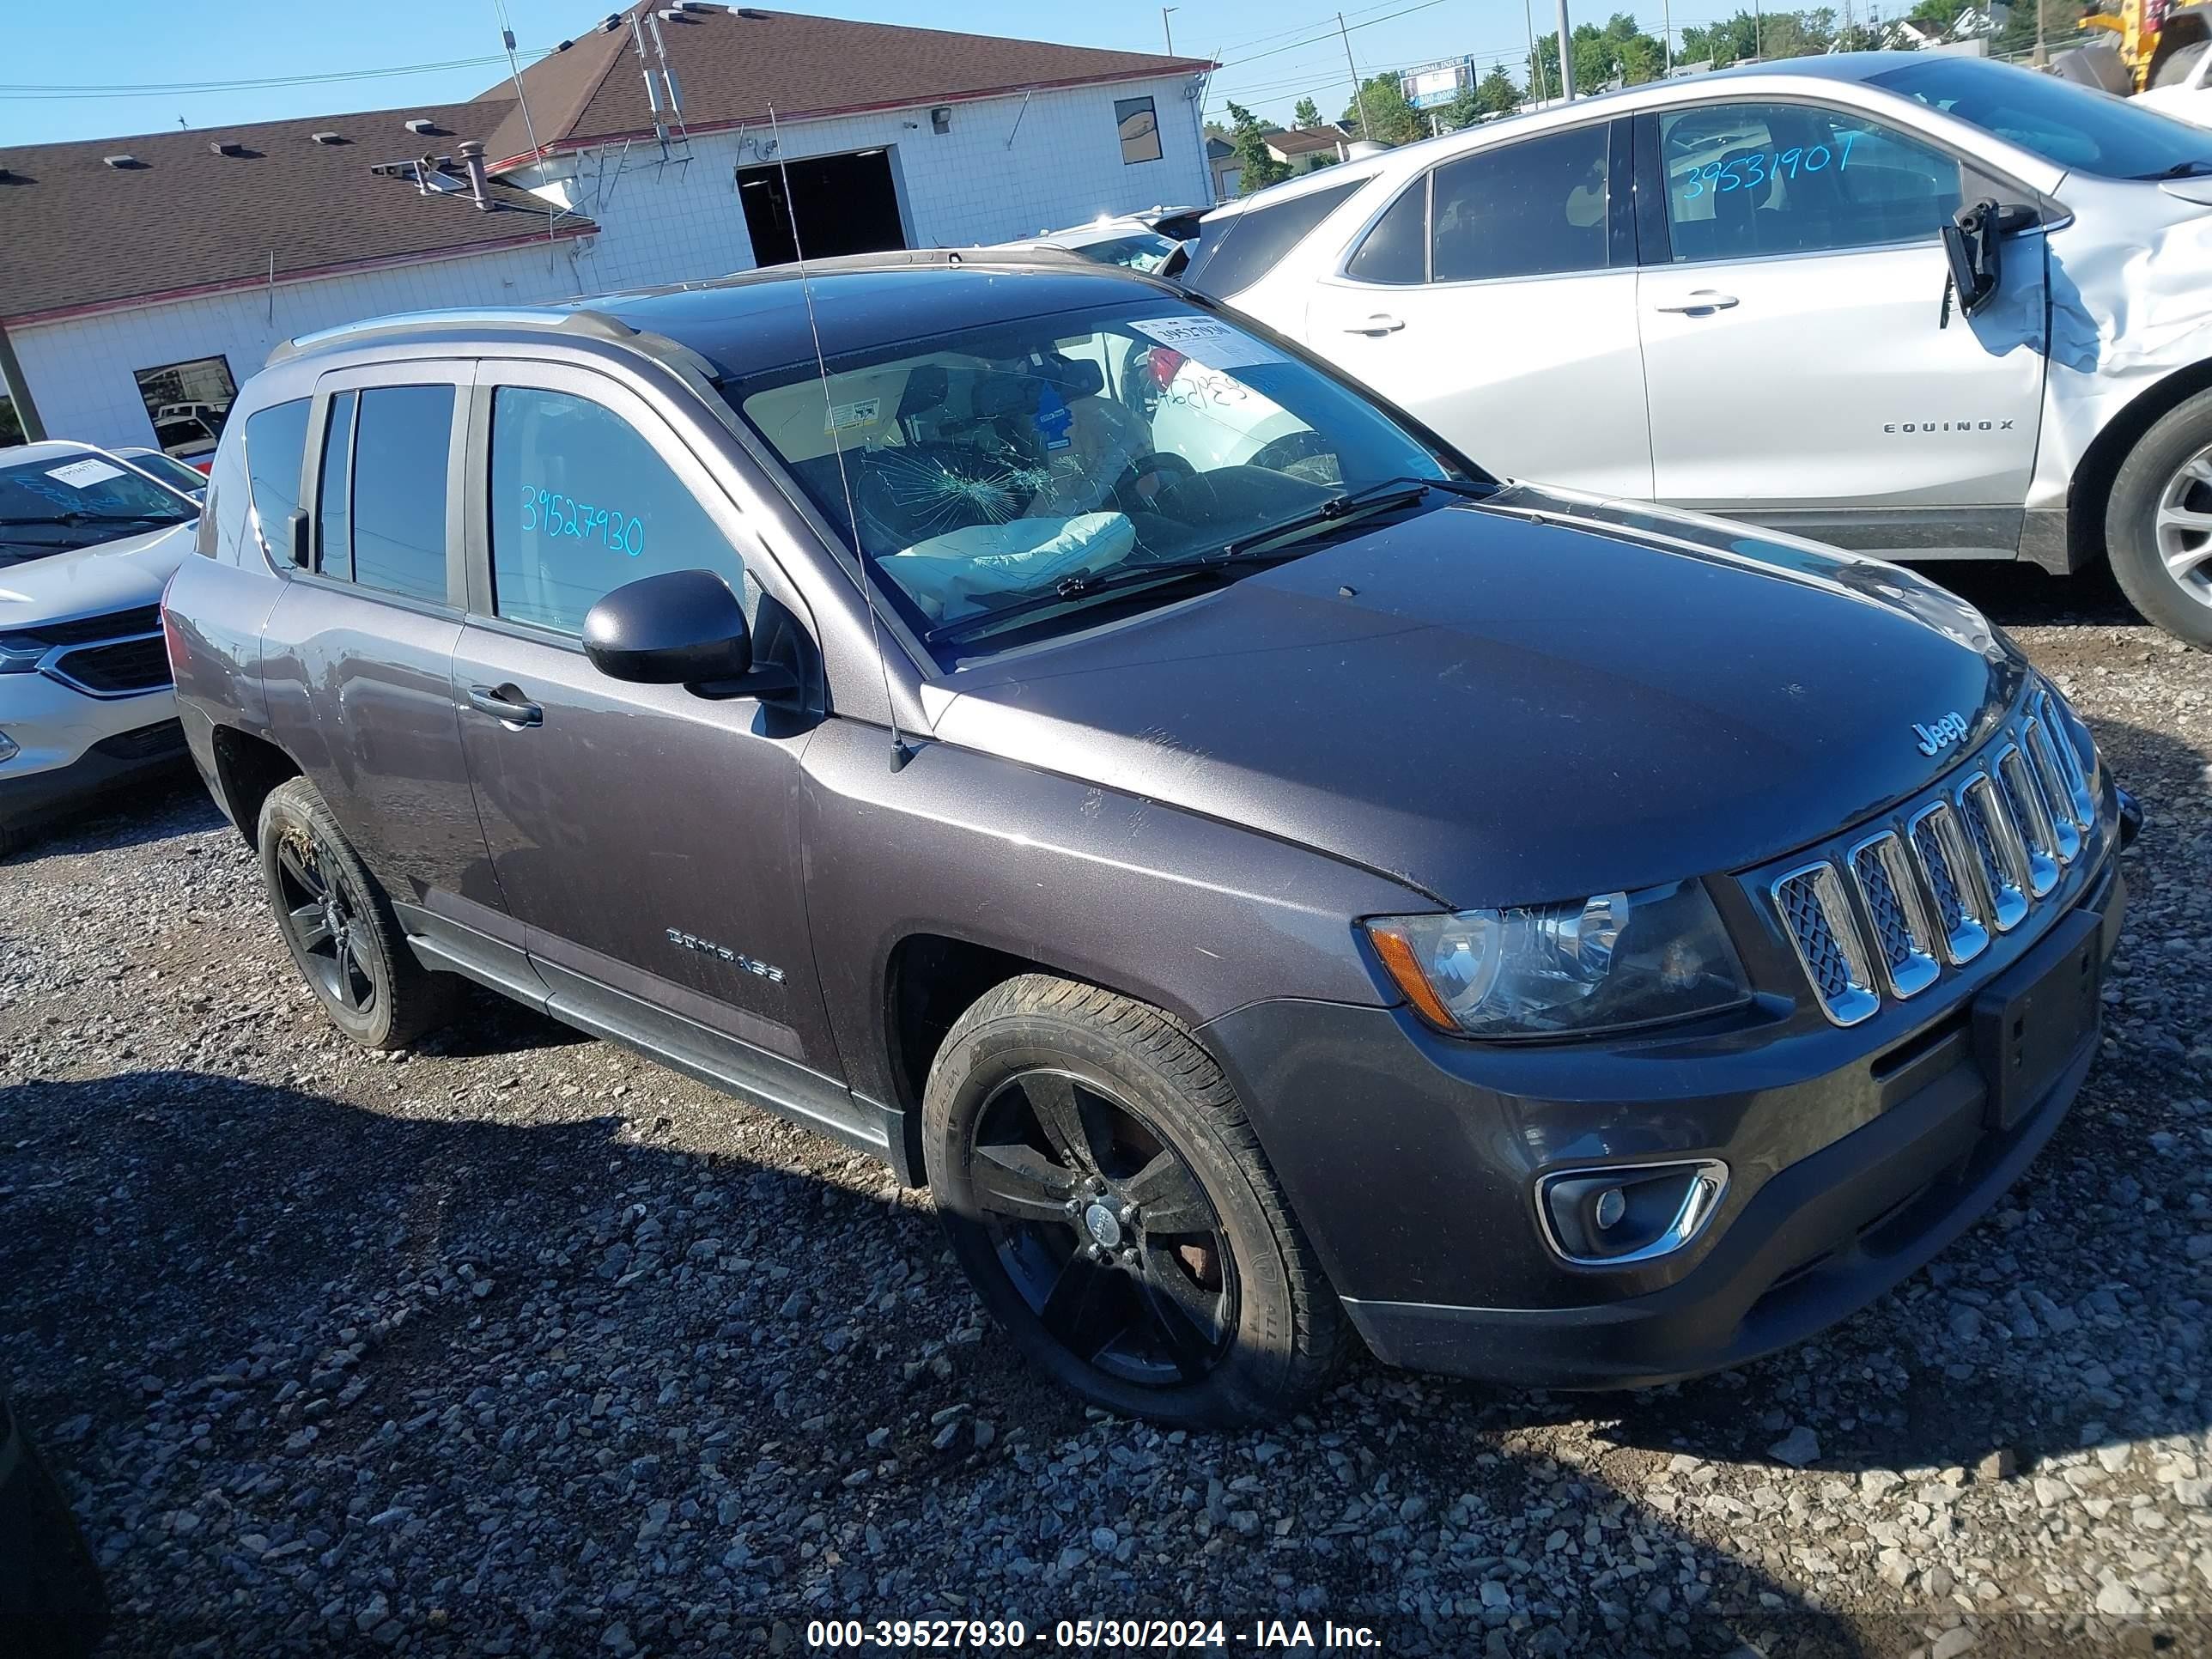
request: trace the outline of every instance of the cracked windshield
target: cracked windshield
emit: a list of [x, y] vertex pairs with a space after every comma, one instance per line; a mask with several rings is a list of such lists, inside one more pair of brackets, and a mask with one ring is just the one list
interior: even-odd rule
[[931, 641], [995, 633], [1002, 624], [1054, 625], [1102, 593], [1140, 594], [1296, 554], [1334, 525], [1443, 499], [1423, 483], [1465, 488], [1473, 482], [1356, 395], [1258, 337], [1220, 319], [1156, 300], [1124, 310], [1044, 317], [969, 333], [902, 343], [838, 359], [824, 381], [813, 365], [798, 365], [737, 388], [732, 401], [784, 459], [827, 520], [849, 533], [904, 602], [908, 621]]

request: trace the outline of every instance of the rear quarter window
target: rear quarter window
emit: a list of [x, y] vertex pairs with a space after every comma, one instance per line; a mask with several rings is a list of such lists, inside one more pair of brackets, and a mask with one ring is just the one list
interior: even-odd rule
[[301, 398], [268, 406], [250, 416], [246, 422], [244, 457], [248, 479], [254, 531], [270, 562], [281, 568], [289, 563], [288, 520], [301, 501], [309, 399]]
[[1199, 245], [1182, 280], [1188, 286], [1219, 299], [1237, 293], [1256, 283], [1336, 208], [1368, 182], [1363, 177], [1266, 205], [1254, 206], [1235, 215], [1211, 216], [1200, 222]]

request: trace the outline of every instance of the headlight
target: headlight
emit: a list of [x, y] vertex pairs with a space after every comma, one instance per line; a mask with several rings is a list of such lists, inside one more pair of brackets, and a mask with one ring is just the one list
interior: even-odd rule
[[47, 647], [45, 642], [27, 635], [0, 635], [0, 674], [35, 672]]
[[1371, 919], [1364, 925], [1386, 969], [1415, 1008], [1439, 1029], [1480, 1036], [1509, 1037], [1585, 1032], [1681, 1018], [1735, 1006], [1750, 994], [1738, 958], [1705, 888], [1694, 882], [1678, 882], [1636, 892], [1614, 892], [1561, 905]]
[[0, 731], [0, 764], [10, 760], [20, 752], [20, 745], [3, 731]]

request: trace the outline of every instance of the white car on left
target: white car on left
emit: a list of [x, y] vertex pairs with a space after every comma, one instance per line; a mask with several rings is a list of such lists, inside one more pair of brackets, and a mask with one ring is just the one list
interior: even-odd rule
[[173, 763], [185, 753], [173, 710], [172, 678], [158, 609], [163, 588], [192, 545], [199, 505], [106, 451], [80, 442], [47, 441], [0, 449], [0, 854], [26, 842], [68, 809]]

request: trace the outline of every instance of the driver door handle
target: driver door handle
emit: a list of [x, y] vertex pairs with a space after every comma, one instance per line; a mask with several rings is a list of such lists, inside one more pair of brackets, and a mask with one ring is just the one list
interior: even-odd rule
[[1371, 315], [1364, 322], [1346, 325], [1342, 331], [1353, 334], [1377, 337], [1402, 330], [1406, 325], [1401, 319], [1387, 313], [1377, 313]]
[[1692, 292], [1678, 301], [1655, 304], [1654, 309], [1660, 312], [1679, 313], [1698, 313], [1735, 307], [1740, 302], [1735, 296], [1712, 289], [1698, 289]]
[[526, 700], [515, 688], [505, 685], [496, 688], [474, 684], [468, 690], [469, 705], [477, 711], [491, 715], [508, 724], [520, 726], [537, 726], [543, 724], [542, 705]]

